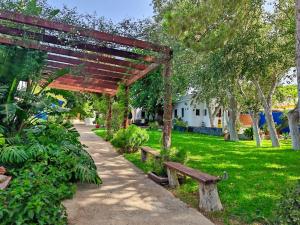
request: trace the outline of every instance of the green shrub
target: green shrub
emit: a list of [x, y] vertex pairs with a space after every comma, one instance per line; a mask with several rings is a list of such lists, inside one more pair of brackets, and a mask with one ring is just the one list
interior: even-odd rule
[[253, 128], [251, 127], [248, 128], [244, 130], [244, 135], [249, 138], [252, 139], [253, 139], [254, 134], [253, 133]]
[[111, 141], [112, 145], [117, 148], [119, 148], [121, 153], [127, 153], [136, 152], [139, 148], [141, 146], [147, 142], [149, 138], [149, 136], [146, 130], [140, 128], [134, 125], [130, 125], [127, 129], [121, 129], [116, 133]]
[[183, 164], [183, 165], [187, 163], [188, 159], [188, 152], [184, 149], [179, 149], [172, 147], [174, 148], [172, 148], [168, 150], [164, 150], [164, 149], [160, 151], [160, 158], [158, 159], [151, 159], [150, 164], [153, 172], [154, 172], [158, 175], [162, 176], [166, 176], [167, 174], [164, 164], [164, 162], [168, 161], [177, 162]]
[[157, 121], [153, 121], [155, 122], [149, 122], [149, 130], [158, 130], [159, 129], [159, 125]]
[[187, 122], [183, 121], [181, 118], [177, 119], [177, 117], [174, 122], [174, 125], [178, 127], [182, 127], [187, 128], [188, 126]]
[[283, 196], [279, 205], [279, 208], [277, 214], [276, 212], [277, 217], [276, 221], [273, 223], [276, 225], [299, 225], [300, 223], [300, 181], [298, 181], [297, 185], [293, 188], [288, 189], [286, 193]]
[[64, 123], [41, 123], [26, 129], [19, 138], [18, 136], [9, 139], [4, 145], [0, 147], [0, 165], [4, 164], [13, 178], [11, 183], [7, 189], [0, 192], [0, 220], [2, 225], [27, 224], [50, 224], [67, 225], [67, 220], [66, 211], [61, 201], [67, 198], [71, 198], [75, 192], [75, 187], [72, 183], [79, 181], [82, 182], [100, 184], [101, 181], [97, 174], [96, 167], [92, 158], [85, 150], [83, 145], [79, 141], [79, 134], [70, 124]]

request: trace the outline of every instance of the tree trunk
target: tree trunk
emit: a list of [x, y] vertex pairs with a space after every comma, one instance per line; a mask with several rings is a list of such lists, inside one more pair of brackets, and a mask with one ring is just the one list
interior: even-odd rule
[[254, 83], [258, 91], [259, 96], [263, 106], [266, 120], [272, 144], [272, 147], [280, 147], [280, 145], [278, 137], [275, 126], [274, 120], [272, 114], [272, 94], [275, 89], [276, 86], [275, 83], [273, 84], [269, 95], [267, 100], [258, 82], [256, 81], [254, 81]]
[[265, 116], [269, 132], [270, 137], [272, 144], [273, 147], [280, 147], [279, 140], [275, 126], [274, 120], [272, 114], [272, 112], [269, 107], [264, 107]]
[[216, 127], [214, 125], [214, 118], [213, 113], [211, 109], [210, 105], [208, 101], [206, 101], [206, 105], [208, 110], [208, 114], [210, 123], [210, 127], [212, 128]]
[[[296, 3], [296, 71], [297, 75], [298, 93], [298, 99], [300, 99], [300, 0], [297, 0]], [[298, 103], [298, 111], [300, 117], [300, 100]]]
[[259, 133], [259, 128], [258, 124], [259, 122], [259, 117], [258, 113], [257, 113], [250, 111], [250, 115], [252, 120], [253, 134], [254, 138], [256, 142], [256, 146], [259, 147], [261, 147], [261, 137]]
[[106, 97], [108, 105], [106, 123], [107, 135], [106, 139], [109, 140], [112, 136], [112, 97], [108, 95]]
[[227, 125], [230, 136], [230, 140], [233, 141], [239, 141], [239, 139], [237, 129], [238, 110], [237, 106], [237, 102], [234, 96], [230, 96], [229, 105], [229, 110], [228, 108], [229, 113], [228, 118], [228, 123]]
[[299, 110], [295, 109], [293, 110], [291, 110], [288, 114], [288, 120], [290, 132], [290, 135], [292, 139], [292, 148], [295, 150], [300, 150], [300, 142], [299, 125]]
[[129, 109], [128, 111], [129, 103], [129, 88], [127, 85], [125, 88], [125, 98], [124, 113], [123, 124], [123, 128], [126, 129], [128, 125], [128, 115]]
[[163, 121], [164, 125], [163, 130], [163, 148], [168, 150], [171, 146], [171, 140], [172, 120], [172, 80], [171, 57], [169, 61], [165, 62], [163, 75], [164, 81], [164, 108]]
[[206, 101], [206, 106], [208, 110], [208, 114], [210, 123], [210, 127], [213, 128], [215, 127], [214, 122], [215, 119], [221, 107], [218, 105], [212, 109], [212, 108], [209, 101]]

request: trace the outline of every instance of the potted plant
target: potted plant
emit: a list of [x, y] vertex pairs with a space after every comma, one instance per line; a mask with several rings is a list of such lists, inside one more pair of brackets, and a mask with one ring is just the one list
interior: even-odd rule
[[[152, 171], [148, 173], [148, 177], [155, 182], [161, 185], [166, 185], [168, 184], [168, 180], [166, 168], [165, 169], [164, 162], [166, 161], [170, 161], [177, 162], [182, 164], [186, 164], [188, 160], [188, 156], [187, 151], [183, 149], [172, 148], [169, 150], [161, 150], [159, 158], [152, 159], [150, 162], [150, 166]], [[179, 180], [179, 183], [184, 183], [186, 177], [182, 176], [178, 176]]]
[[95, 120], [94, 115], [93, 107], [89, 102], [85, 102], [82, 107], [83, 114], [84, 118], [85, 125], [89, 126], [93, 125]]

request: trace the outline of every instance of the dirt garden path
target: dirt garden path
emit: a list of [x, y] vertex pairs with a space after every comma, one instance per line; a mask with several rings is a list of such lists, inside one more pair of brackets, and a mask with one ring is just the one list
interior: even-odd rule
[[117, 154], [111, 145], [101, 139], [92, 132], [90, 128], [83, 125], [76, 125], [77, 130], [80, 132], [82, 143], [88, 146], [88, 150], [92, 156], [98, 168], [99, 174], [104, 182], [99, 188], [92, 185], [78, 185], [78, 189], [76, 194], [72, 200], [68, 200], [64, 202], [68, 212], [69, 224], [84, 225], [214, 225], [211, 222], [195, 209], [191, 208], [173, 196], [170, 192], [148, 179], [145, 174], [125, 159], [121, 155]]

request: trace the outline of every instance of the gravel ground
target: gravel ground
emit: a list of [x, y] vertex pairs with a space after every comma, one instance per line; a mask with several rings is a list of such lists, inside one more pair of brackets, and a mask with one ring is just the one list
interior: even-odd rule
[[167, 190], [148, 179], [145, 174], [117, 153], [113, 147], [108, 143], [102, 140], [91, 131], [91, 127], [87, 127], [83, 125], [76, 125], [77, 130], [80, 132], [82, 143], [88, 146], [88, 150], [97, 165], [99, 175], [101, 176], [103, 183], [100, 187], [93, 185], [79, 184], [77, 192], [73, 199], [64, 201], [68, 214], [69, 224], [88, 225], [214, 225], [209, 220], [196, 210], [187, 206], [187, 205], [176, 198]]

